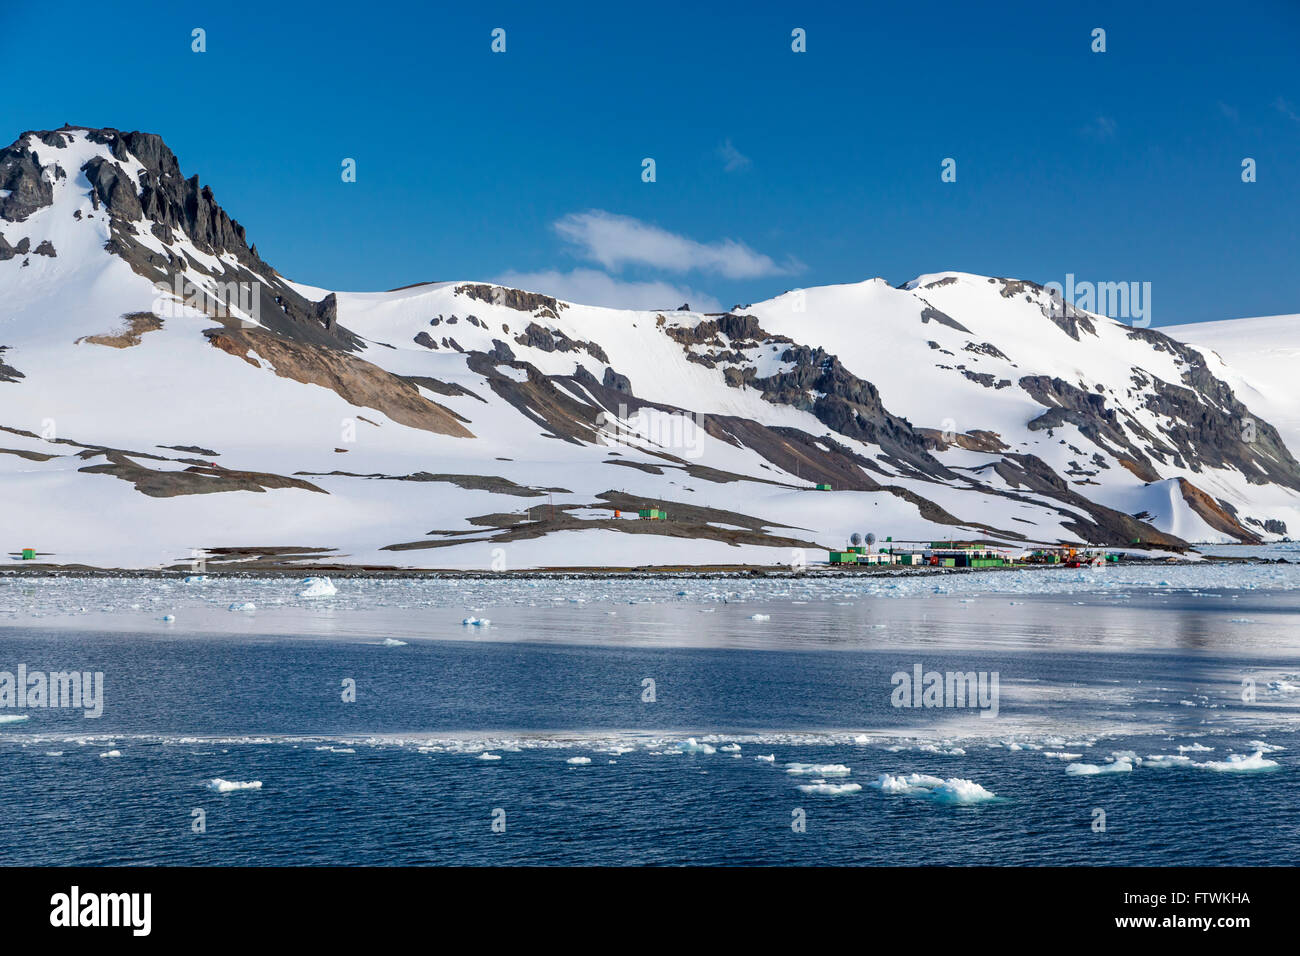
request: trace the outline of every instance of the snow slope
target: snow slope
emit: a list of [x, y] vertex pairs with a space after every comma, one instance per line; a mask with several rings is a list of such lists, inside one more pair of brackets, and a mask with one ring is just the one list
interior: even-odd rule
[[1247, 405], [1277, 427], [1288, 447], [1300, 450], [1300, 388], [1297, 384], [1297, 371], [1300, 367], [1300, 313], [1197, 323], [1164, 327], [1161, 331], [1206, 353], [1212, 360], [1215, 373], [1226, 381]]

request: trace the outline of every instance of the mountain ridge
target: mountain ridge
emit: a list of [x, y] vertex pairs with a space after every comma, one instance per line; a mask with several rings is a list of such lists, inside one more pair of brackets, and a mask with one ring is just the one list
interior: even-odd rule
[[[52, 539], [58, 559], [111, 564], [99, 539], [132, 536], [131, 563], [161, 567], [195, 550], [278, 548], [311, 539], [344, 561], [475, 567], [503, 559], [511, 566], [809, 562], [867, 524], [899, 538], [979, 537], [1012, 545], [1065, 540], [1181, 549], [1190, 540], [1274, 541], [1300, 520], [1300, 469], [1277, 429], [1237, 396], [1243, 379], [1221, 360], [1162, 334], [1054, 303], [1044, 286], [1024, 280], [933, 272], [895, 287], [880, 279], [795, 291], [722, 313], [600, 309], [480, 281], [425, 282], [382, 293], [349, 293], [294, 283], [265, 262], [240, 226], [155, 134], [70, 127], [22, 134], [0, 157], [0, 356], [0, 443], [0, 487], [33, 510], [10, 533]], [[613, 514], [668, 501], [669, 522], [631, 521]], [[520, 490], [550, 488], [545, 516], [519, 512]], [[231, 464], [158, 452], [179, 447], [211, 449]], [[89, 521], [77, 497], [123, 516]], [[249, 285], [252, 298], [231, 304], [230, 286]]]

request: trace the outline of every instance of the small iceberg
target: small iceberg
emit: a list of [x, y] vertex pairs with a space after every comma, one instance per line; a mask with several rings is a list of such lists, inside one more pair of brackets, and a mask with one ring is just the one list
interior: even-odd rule
[[943, 779], [929, 775], [915, 774], [895, 776], [887, 773], [881, 775], [873, 786], [888, 794], [908, 794], [927, 798], [938, 804], [949, 805], [970, 805], [997, 800], [996, 794], [971, 780], [962, 778]]
[[1113, 762], [1100, 765], [1084, 763], [1071, 763], [1065, 768], [1065, 772], [1070, 775], [1087, 776], [1134, 771], [1133, 763], [1127, 759], [1117, 759]]
[[706, 743], [700, 743], [693, 737], [677, 745], [679, 750], [684, 753], [689, 753], [712, 754], [716, 752], [716, 748]]
[[572, 765], [587, 765], [591, 763], [591, 757], [577, 756], [575, 757], [571, 757], [566, 760], [566, 763]]
[[471, 617], [464, 618], [461, 625], [466, 626], [485, 627], [490, 625], [491, 623], [490, 619]]
[[252, 612], [256, 610], [256, 606], [253, 602], [231, 603], [229, 607], [229, 611], [235, 611]]
[[761, 613], [757, 613], [750, 616], [750, 619], [757, 622], [766, 621], [770, 621], [770, 615]]
[[220, 778], [214, 778], [208, 782], [208, 788], [216, 792], [224, 793], [253, 790], [260, 790], [262, 786], [262, 781], [233, 781]]
[[305, 586], [297, 595], [301, 598], [317, 598], [333, 596], [337, 594], [337, 588], [332, 583], [329, 577], [318, 577], [312, 576], [304, 579], [300, 583]]
[[386, 638], [380, 642], [380, 646], [391, 647], [408, 646], [407, 642], [391, 638]]
[[862, 788], [860, 784], [854, 783], [834, 784], [819, 780], [808, 784], [799, 785], [798, 789], [804, 793], [810, 794], [834, 796], [859, 792]]
[[1261, 751], [1257, 751], [1250, 755], [1240, 754], [1231, 754], [1223, 761], [1209, 761], [1194, 765], [1199, 768], [1222, 772], [1251, 772], [1275, 769], [1279, 766], [1278, 762], [1264, 757]]
[[775, 763], [775, 757], [773, 753], [768, 755], [756, 755], [753, 759], [760, 762], [771, 763]]
[[818, 764], [786, 763], [786, 773], [794, 775], [840, 776], [851, 774], [851, 770], [848, 766], [840, 764]]
[[498, 761], [502, 759], [500, 755], [485, 751], [485, 752], [479, 754], [476, 759], [487, 761]]
[[117, 758], [122, 756], [121, 751], [114, 749], [100, 754], [100, 758]]

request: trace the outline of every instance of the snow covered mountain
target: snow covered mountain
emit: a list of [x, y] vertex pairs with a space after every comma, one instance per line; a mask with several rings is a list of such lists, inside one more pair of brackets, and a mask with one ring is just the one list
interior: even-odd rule
[[[1234, 333], [1190, 325], [1173, 337], [1054, 304], [1043, 288], [1030, 282], [955, 273], [927, 274], [896, 289], [882, 280], [795, 291], [723, 314], [599, 309], [478, 281], [428, 283], [382, 293], [345, 293], [292, 283], [264, 261], [244, 233], [156, 135], [69, 127], [25, 134], [0, 154], [0, 549], [35, 548], [48, 563], [127, 567], [176, 566], [202, 550], [216, 564], [274, 561], [497, 570], [513, 568], [817, 562], [855, 530], [902, 539], [976, 538], [1015, 544], [1064, 541], [1178, 547], [1187, 542], [1275, 540], [1300, 527], [1300, 468], [1284, 441], [1300, 441], [1285, 361], [1234, 360]], [[669, 520], [637, 520], [639, 508], [666, 510]]]

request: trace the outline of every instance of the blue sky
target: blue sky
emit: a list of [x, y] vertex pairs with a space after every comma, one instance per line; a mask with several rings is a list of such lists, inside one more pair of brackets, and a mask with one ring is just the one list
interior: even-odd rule
[[[0, 14], [0, 58], [11, 92], [0, 105], [0, 140], [65, 123], [157, 131], [246, 229], [264, 257], [288, 277], [332, 288], [369, 291], [436, 279], [509, 279], [571, 298], [664, 307], [748, 303], [794, 288], [882, 276], [892, 282], [947, 269], [1048, 281], [1150, 281], [1153, 325], [1300, 311], [1300, 2], [1060, 3], [668, 3], [157, 3], [143, 0], [130, 6], [6, 4]], [[791, 30], [806, 29], [807, 53], [791, 52]], [[506, 53], [491, 53], [491, 30], [506, 29]], [[190, 51], [194, 27], [206, 29], [207, 53]], [[357, 182], [341, 182], [343, 158], [357, 160]], [[941, 161], [957, 161], [957, 182], [941, 183]], [[1257, 182], [1240, 180], [1245, 156], [1257, 160]], [[1106, 29], [1106, 53], [1090, 51], [1095, 27]], [[656, 182], [641, 181], [645, 157], [656, 161]]]

